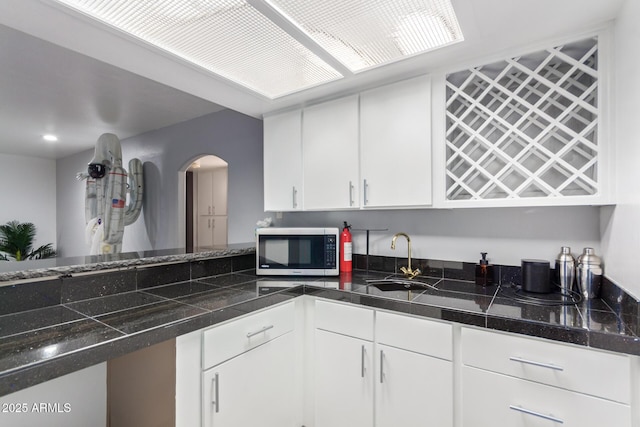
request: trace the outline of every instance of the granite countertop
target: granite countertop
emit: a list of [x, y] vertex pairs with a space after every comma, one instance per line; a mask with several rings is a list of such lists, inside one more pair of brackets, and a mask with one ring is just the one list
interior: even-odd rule
[[130, 268], [140, 266], [172, 262], [181, 262], [250, 253], [255, 253], [255, 243], [248, 243], [244, 244], [233, 244], [203, 249], [196, 252], [188, 252], [184, 249], [175, 249], [153, 250], [113, 254], [95, 255], [71, 257], [58, 257], [36, 260], [0, 262], [0, 286], [5, 282], [89, 272], [93, 272], [112, 269]]
[[[102, 296], [90, 298], [81, 292], [78, 298], [70, 298], [78, 289], [74, 287], [60, 304], [0, 316], [0, 396], [137, 350], [304, 294], [447, 321], [534, 336], [601, 349], [640, 356], [640, 347], [638, 314], [626, 311], [623, 305], [616, 307], [599, 300], [563, 306], [546, 306], [513, 297], [513, 290], [509, 285], [481, 287], [469, 281], [438, 277], [424, 277], [419, 279], [433, 286], [409, 290], [403, 289], [383, 291], [369, 281], [389, 277], [390, 273], [355, 271], [349, 281], [336, 278], [277, 278], [256, 276], [251, 264], [255, 256], [215, 259], [218, 274], [193, 278], [198, 270], [204, 271], [203, 262], [190, 263], [190, 274], [177, 272], [179, 264], [173, 265], [172, 274], [147, 273], [155, 277], [163, 277], [163, 281], [145, 281], [144, 286], [126, 287], [126, 280], [121, 280], [120, 288], [101, 289]], [[139, 282], [141, 276], [149, 268], [137, 273]], [[227, 260], [233, 260], [235, 267], [231, 268]]]

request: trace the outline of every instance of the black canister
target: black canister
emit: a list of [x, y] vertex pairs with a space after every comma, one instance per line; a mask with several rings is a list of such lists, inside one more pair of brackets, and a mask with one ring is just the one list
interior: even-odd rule
[[553, 289], [550, 279], [550, 262], [545, 260], [523, 259], [521, 260], [522, 282], [522, 289], [527, 292], [540, 293], [551, 293]]

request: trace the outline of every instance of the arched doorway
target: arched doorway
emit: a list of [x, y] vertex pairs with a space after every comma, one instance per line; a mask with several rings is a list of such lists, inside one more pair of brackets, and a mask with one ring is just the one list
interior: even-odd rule
[[228, 226], [227, 221], [228, 163], [219, 157], [211, 155], [207, 155], [194, 160], [186, 171], [186, 204], [185, 208], [186, 232], [186, 247], [188, 252], [201, 251], [227, 245]]

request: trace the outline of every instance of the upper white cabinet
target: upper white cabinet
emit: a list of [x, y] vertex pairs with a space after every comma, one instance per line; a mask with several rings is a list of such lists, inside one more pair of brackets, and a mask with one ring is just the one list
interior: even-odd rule
[[198, 215], [227, 215], [227, 198], [228, 176], [228, 169], [225, 167], [197, 172]]
[[421, 76], [354, 95], [318, 104], [304, 109], [265, 117], [264, 125], [264, 164], [265, 210], [319, 210], [429, 206], [431, 202], [431, 144], [430, 77]]
[[610, 203], [608, 163], [612, 144], [605, 131], [607, 127], [606, 50], [601, 35], [517, 56], [448, 74], [444, 78], [442, 99], [435, 100], [435, 105], [444, 105], [445, 128], [436, 139], [444, 144], [439, 162], [445, 162], [441, 187], [443, 203], [446, 207], [590, 204]]
[[264, 117], [264, 203], [265, 211], [289, 211], [302, 209], [303, 204], [302, 150], [301, 140], [302, 134], [301, 109]]
[[362, 195], [362, 206], [372, 208], [426, 206], [431, 205], [431, 110], [430, 79], [427, 75], [363, 92], [360, 99], [360, 122], [361, 130], [360, 165], [363, 190]]
[[302, 138], [303, 148], [304, 209], [314, 210], [354, 208], [359, 206], [358, 139], [358, 96], [354, 95], [313, 106], [304, 110]]

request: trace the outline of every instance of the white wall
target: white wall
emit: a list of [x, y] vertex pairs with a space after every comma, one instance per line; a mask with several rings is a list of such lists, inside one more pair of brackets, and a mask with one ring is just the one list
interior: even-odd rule
[[[228, 191], [229, 243], [253, 242], [255, 222], [264, 216], [263, 208], [262, 121], [228, 110], [219, 112], [130, 138], [122, 141], [123, 163], [127, 164], [131, 158], [136, 157], [142, 160], [145, 180], [145, 190], [142, 214], [137, 222], [125, 228], [122, 252], [185, 247], [185, 242], [181, 241], [179, 219], [179, 171], [185, 169], [195, 158], [208, 154], [217, 156], [228, 162]], [[84, 255], [88, 252], [84, 243], [84, 184], [75, 181], [75, 172], [84, 171], [94, 152], [90, 150], [58, 161], [58, 183], [60, 195], [58, 199], [58, 214], [59, 246], [64, 256]]]
[[640, 249], [640, 132], [639, 128], [640, 110], [640, 56], [637, 51], [640, 44], [640, 3], [636, 0], [627, 0], [616, 22], [614, 36], [614, 111], [613, 111], [615, 139], [617, 146], [616, 171], [618, 200], [616, 208], [602, 208], [601, 219], [602, 244], [605, 264], [605, 274], [616, 283], [625, 288], [636, 297], [640, 297], [640, 284], [637, 273], [637, 254]]
[[[404, 257], [408, 254], [404, 241], [398, 244], [395, 251], [390, 248], [392, 236], [399, 231], [410, 234], [412, 245], [412, 255], [417, 258], [477, 262], [480, 258], [480, 252], [488, 252], [488, 257], [493, 264], [519, 265], [522, 258], [546, 259], [552, 262], [562, 246], [570, 246], [574, 253], [587, 246], [594, 247], [599, 253], [599, 212], [597, 207], [539, 207], [535, 208], [499, 208], [436, 210], [427, 209], [343, 212], [285, 213], [277, 223], [288, 226], [328, 226], [341, 227], [344, 219], [356, 229], [389, 229], [381, 232], [370, 232], [370, 254]], [[366, 254], [366, 234], [362, 231], [353, 230], [354, 253]]]
[[56, 170], [56, 164], [55, 160], [14, 155], [0, 154], [0, 219], [0, 225], [13, 220], [33, 223], [38, 230], [34, 247], [49, 243], [53, 243], [56, 248], [56, 184], [55, 180]]

